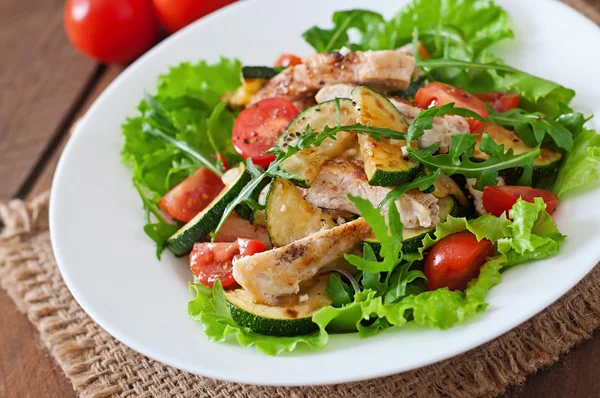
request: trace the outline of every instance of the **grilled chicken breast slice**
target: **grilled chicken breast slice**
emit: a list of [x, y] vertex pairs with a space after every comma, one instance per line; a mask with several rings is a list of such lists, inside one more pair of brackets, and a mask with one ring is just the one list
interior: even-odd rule
[[415, 69], [415, 60], [413, 56], [404, 51], [382, 50], [381, 51], [351, 52], [344, 55], [338, 52], [318, 54], [305, 58], [302, 64], [289, 67], [274, 77], [252, 97], [251, 104], [270, 97], [282, 97], [292, 101], [301, 100], [328, 84], [346, 83], [365, 84], [376, 87], [384, 87], [390, 90], [405, 90], [410, 83], [412, 75]]
[[257, 303], [275, 305], [279, 303], [279, 299], [299, 292], [301, 283], [314, 277], [319, 271], [353, 250], [360, 242], [371, 234], [372, 230], [366, 221], [362, 217], [358, 219], [332, 229], [321, 231], [285, 246], [233, 261], [233, 275], [235, 279], [254, 299]]
[[[439, 153], [447, 153], [451, 142], [451, 136], [459, 134], [470, 134], [468, 122], [463, 117], [455, 115], [445, 115], [441, 117], [434, 117], [431, 129], [426, 130], [422, 136], [418, 138], [419, 146], [423, 148], [430, 146], [440, 141]], [[392, 103], [404, 117], [410, 125], [422, 110], [420, 108], [394, 97], [388, 98]]]
[[[343, 210], [356, 214], [360, 214], [353, 203], [347, 198], [348, 194], [369, 200], [374, 206], [378, 206], [385, 197], [393, 188], [389, 187], [370, 186], [363, 169], [357, 161], [351, 161], [341, 158], [335, 158], [323, 164], [319, 174], [311, 187], [303, 190], [305, 199], [315, 207]], [[422, 227], [427, 228], [435, 225], [439, 220], [439, 207], [435, 196], [421, 192], [416, 188], [405, 193], [396, 203], [400, 216], [405, 228], [417, 228]]]

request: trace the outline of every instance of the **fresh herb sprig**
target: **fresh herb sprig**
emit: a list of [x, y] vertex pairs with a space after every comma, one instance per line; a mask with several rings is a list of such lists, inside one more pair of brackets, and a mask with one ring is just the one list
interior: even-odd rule
[[547, 136], [553, 141], [556, 146], [570, 153], [573, 149], [573, 138], [582, 130], [584, 123], [588, 121], [591, 117], [586, 119], [581, 113], [576, 112], [564, 114], [556, 118], [550, 118], [540, 112], [528, 112], [522, 109], [516, 108], [503, 113], [491, 112], [488, 118], [489, 122], [513, 129], [527, 146], [536, 146], [542, 143]]
[[471, 161], [477, 141], [472, 134], [460, 134], [451, 136], [451, 143], [448, 154], [433, 155], [439, 149], [439, 143], [419, 150], [412, 148], [410, 142], [422, 136], [426, 130], [432, 128], [433, 118], [447, 114], [457, 114], [483, 121], [479, 115], [465, 109], [455, 108], [453, 102], [436, 108], [432, 108], [422, 111], [412, 123], [407, 133], [407, 150], [412, 160], [421, 163], [430, 170], [434, 171], [438, 170], [443, 173], [449, 175], [459, 174], [469, 178], [477, 178], [475, 189], [482, 189], [487, 185], [497, 185], [498, 171], [514, 168], [524, 168], [519, 184], [526, 185], [531, 184], [534, 160], [540, 155], [540, 148], [537, 146], [528, 151], [521, 154], [515, 155], [512, 148], [505, 152], [504, 145], [499, 145], [488, 135], [484, 133], [481, 138], [479, 149], [489, 155], [488, 159], [482, 162]]
[[[168, 111], [150, 94], [146, 93], [145, 100], [150, 109], [149, 120], [152, 122], [146, 121], [143, 125], [143, 132], [151, 135], [180, 150], [194, 161], [199, 163], [210, 170], [218, 176], [222, 176], [223, 172], [222, 165], [219, 164], [220, 160], [214, 161], [208, 158], [190, 146], [187, 142], [173, 138], [178, 131], [182, 131], [184, 127], [179, 125], [175, 119], [170, 116]], [[211, 145], [216, 148], [214, 141], [209, 134]], [[224, 107], [216, 106], [220, 113]]]

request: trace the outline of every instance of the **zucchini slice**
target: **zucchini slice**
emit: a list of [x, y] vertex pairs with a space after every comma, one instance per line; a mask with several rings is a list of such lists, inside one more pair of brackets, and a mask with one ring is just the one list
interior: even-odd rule
[[[342, 154], [348, 145], [354, 140], [355, 134], [351, 132], [338, 132], [335, 139], [326, 139], [321, 145], [304, 149], [281, 163], [280, 170], [297, 175], [292, 181], [297, 185], [305, 188], [309, 187], [317, 176], [321, 166], [325, 161]], [[276, 145], [283, 150], [288, 145], [295, 145], [298, 136], [304, 133], [309, 124], [314, 131], [321, 131], [327, 126], [333, 127], [336, 123], [336, 100], [321, 103], [307, 109], [301, 113], [293, 120], [278, 138]], [[340, 99], [340, 125], [356, 124], [356, 115], [351, 99]]]
[[331, 304], [332, 300], [326, 291], [329, 275], [322, 275], [308, 282], [308, 286], [304, 287], [298, 294], [288, 298], [288, 305], [272, 306], [255, 303], [252, 297], [243, 289], [225, 291], [225, 296], [231, 311], [232, 317], [238, 325], [249, 328], [253, 331], [264, 335], [279, 336], [299, 336], [308, 334], [318, 330], [318, 326], [312, 321], [312, 315], [320, 309]]
[[166, 241], [166, 245], [175, 255], [180, 256], [184, 255], [190, 252], [194, 244], [199, 241], [208, 240], [208, 236], [217, 226], [228, 203], [235, 199], [242, 189], [250, 179], [250, 175], [246, 170], [245, 163], [241, 163], [238, 167], [239, 171], [238, 177], [223, 189], [219, 195], [204, 209]]
[[[364, 166], [370, 185], [387, 186], [396, 186], [413, 178], [420, 169], [420, 165], [404, 158], [402, 147], [406, 145], [406, 141], [383, 139], [379, 141], [365, 134], [360, 134], [358, 140], [360, 151], [364, 162]], [[357, 120], [360, 124], [376, 127], [387, 128], [405, 133], [409, 130], [407, 122], [389, 100], [366, 86], [360, 86], [352, 91], [352, 99], [358, 115]]]
[[285, 68], [279, 67], [255, 66], [242, 66], [242, 75], [244, 79], [251, 78], [270, 79], [280, 73]]
[[[404, 253], [412, 253], [417, 251], [422, 245], [422, 241], [427, 235], [431, 235], [435, 231], [435, 227], [430, 228], [424, 228], [404, 229], [402, 247]], [[447, 195], [447, 197], [439, 199], [438, 203], [440, 208], [439, 212], [440, 222], [444, 221], [448, 215], [454, 216], [460, 209], [453, 197]], [[373, 249], [376, 254], [378, 254], [381, 248], [380, 244], [375, 236], [371, 236], [361, 242], [361, 250], [365, 244], [369, 244]]]
[[[473, 154], [473, 158], [482, 161], [489, 159], [489, 155], [479, 149], [482, 133], [488, 134], [497, 144], [504, 145], [505, 151], [512, 148], [515, 154], [520, 154], [532, 149], [524, 143], [516, 133], [501, 126], [490, 123], [486, 123], [479, 129], [480, 133], [475, 136], [477, 142]], [[538, 179], [555, 172], [562, 162], [563, 154], [548, 148], [541, 148], [539, 157], [534, 161], [533, 174], [534, 179]], [[503, 170], [500, 174], [504, 176], [518, 178], [522, 172], [520, 168], [515, 169]]]
[[302, 194], [296, 186], [287, 180], [281, 179], [276, 179], [271, 184], [267, 198], [265, 211], [267, 228], [268, 234], [273, 247], [281, 247], [306, 237], [321, 230], [333, 228], [336, 224], [331, 217], [318, 208], [313, 206], [305, 200]]

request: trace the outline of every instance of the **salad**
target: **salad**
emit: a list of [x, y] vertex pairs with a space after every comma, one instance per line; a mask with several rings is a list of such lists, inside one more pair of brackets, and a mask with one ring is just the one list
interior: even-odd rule
[[300, 343], [322, 348], [333, 333], [358, 333], [362, 338], [410, 322], [444, 329], [486, 309], [486, 293], [501, 280], [501, 273], [509, 267], [556, 254], [565, 238], [551, 218], [563, 198], [599, 180], [600, 136], [584, 125], [591, 118], [568, 107], [575, 91], [509, 66], [490, 51], [497, 42], [514, 37], [508, 14], [489, 0], [414, 0], [389, 20], [370, 10], [349, 10], [334, 13], [332, 28], [311, 27], [302, 35], [316, 52], [303, 58], [284, 53], [274, 66], [244, 66], [236, 59], [180, 64], [159, 78], [155, 95], [146, 94], [139, 106], [139, 114], [123, 123], [123, 161], [133, 166], [133, 183], [143, 201], [146, 234], [156, 243], [158, 258], [165, 249], [189, 259], [194, 297], [188, 304], [189, 317], [201, 323], [209, 339], [224, 341], [233, 334], [239, 343], [273, 355], [292, 350]]

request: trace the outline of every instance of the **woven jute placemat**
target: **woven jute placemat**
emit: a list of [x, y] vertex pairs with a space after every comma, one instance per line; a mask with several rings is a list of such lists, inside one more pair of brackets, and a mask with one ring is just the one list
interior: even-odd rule
[[[596, 267], [589, 275], [557, 302], [524, 324], [489, 343], [459, 356], [421, 369], [380, 379], [338, 385], [294, 388], [252, 386], [214, 380], [186, 373], [152, 360], [128, 348], [110, 336], [83, 311], [71, 295], [59, 272], [52, 252], [48, 227], [48, 193], [27, 202], [15, 201], [0, 205], [0, 285], [39, 330], [42, 341], [62, 368], [80, 397], [210, 397], [214, 398], [243, 397], [304, 397], [308, 398], [389, 397], [490, 397], [499, 395], [509, 386], [523, 382], [528, 374], [555, 362], [575, 344], [590, 335], [600, 324], [600, 267]], [[565, 0], [567, 2], [600, 24], [600, 13], [584, 0]]]
[[42, 341], [63, 369], [80, 397], [196, 397], [326, 397], [478, 397], [499, 395], [510, 385], [522, 382], [528, 374], [553, 363], [581, 339], [589, 337], [592, 331], [600, 325], [600, 267], [598, 267], [559, 301], [529, 321], [492, 342], [457, 357], [414, 371], [379, 379], [331, 386], [284, 388], [252, 386], [214, 380], [189, 374], [149, 359], [118, 342], [92, 321], [71, 296], [59, 272], [52, 252], [48, 227], [48, 193], [29, 202], [15, 201], [0, 205], [0, 219], [5, 226], [0, 235], [0, 284], [39, 330]]

